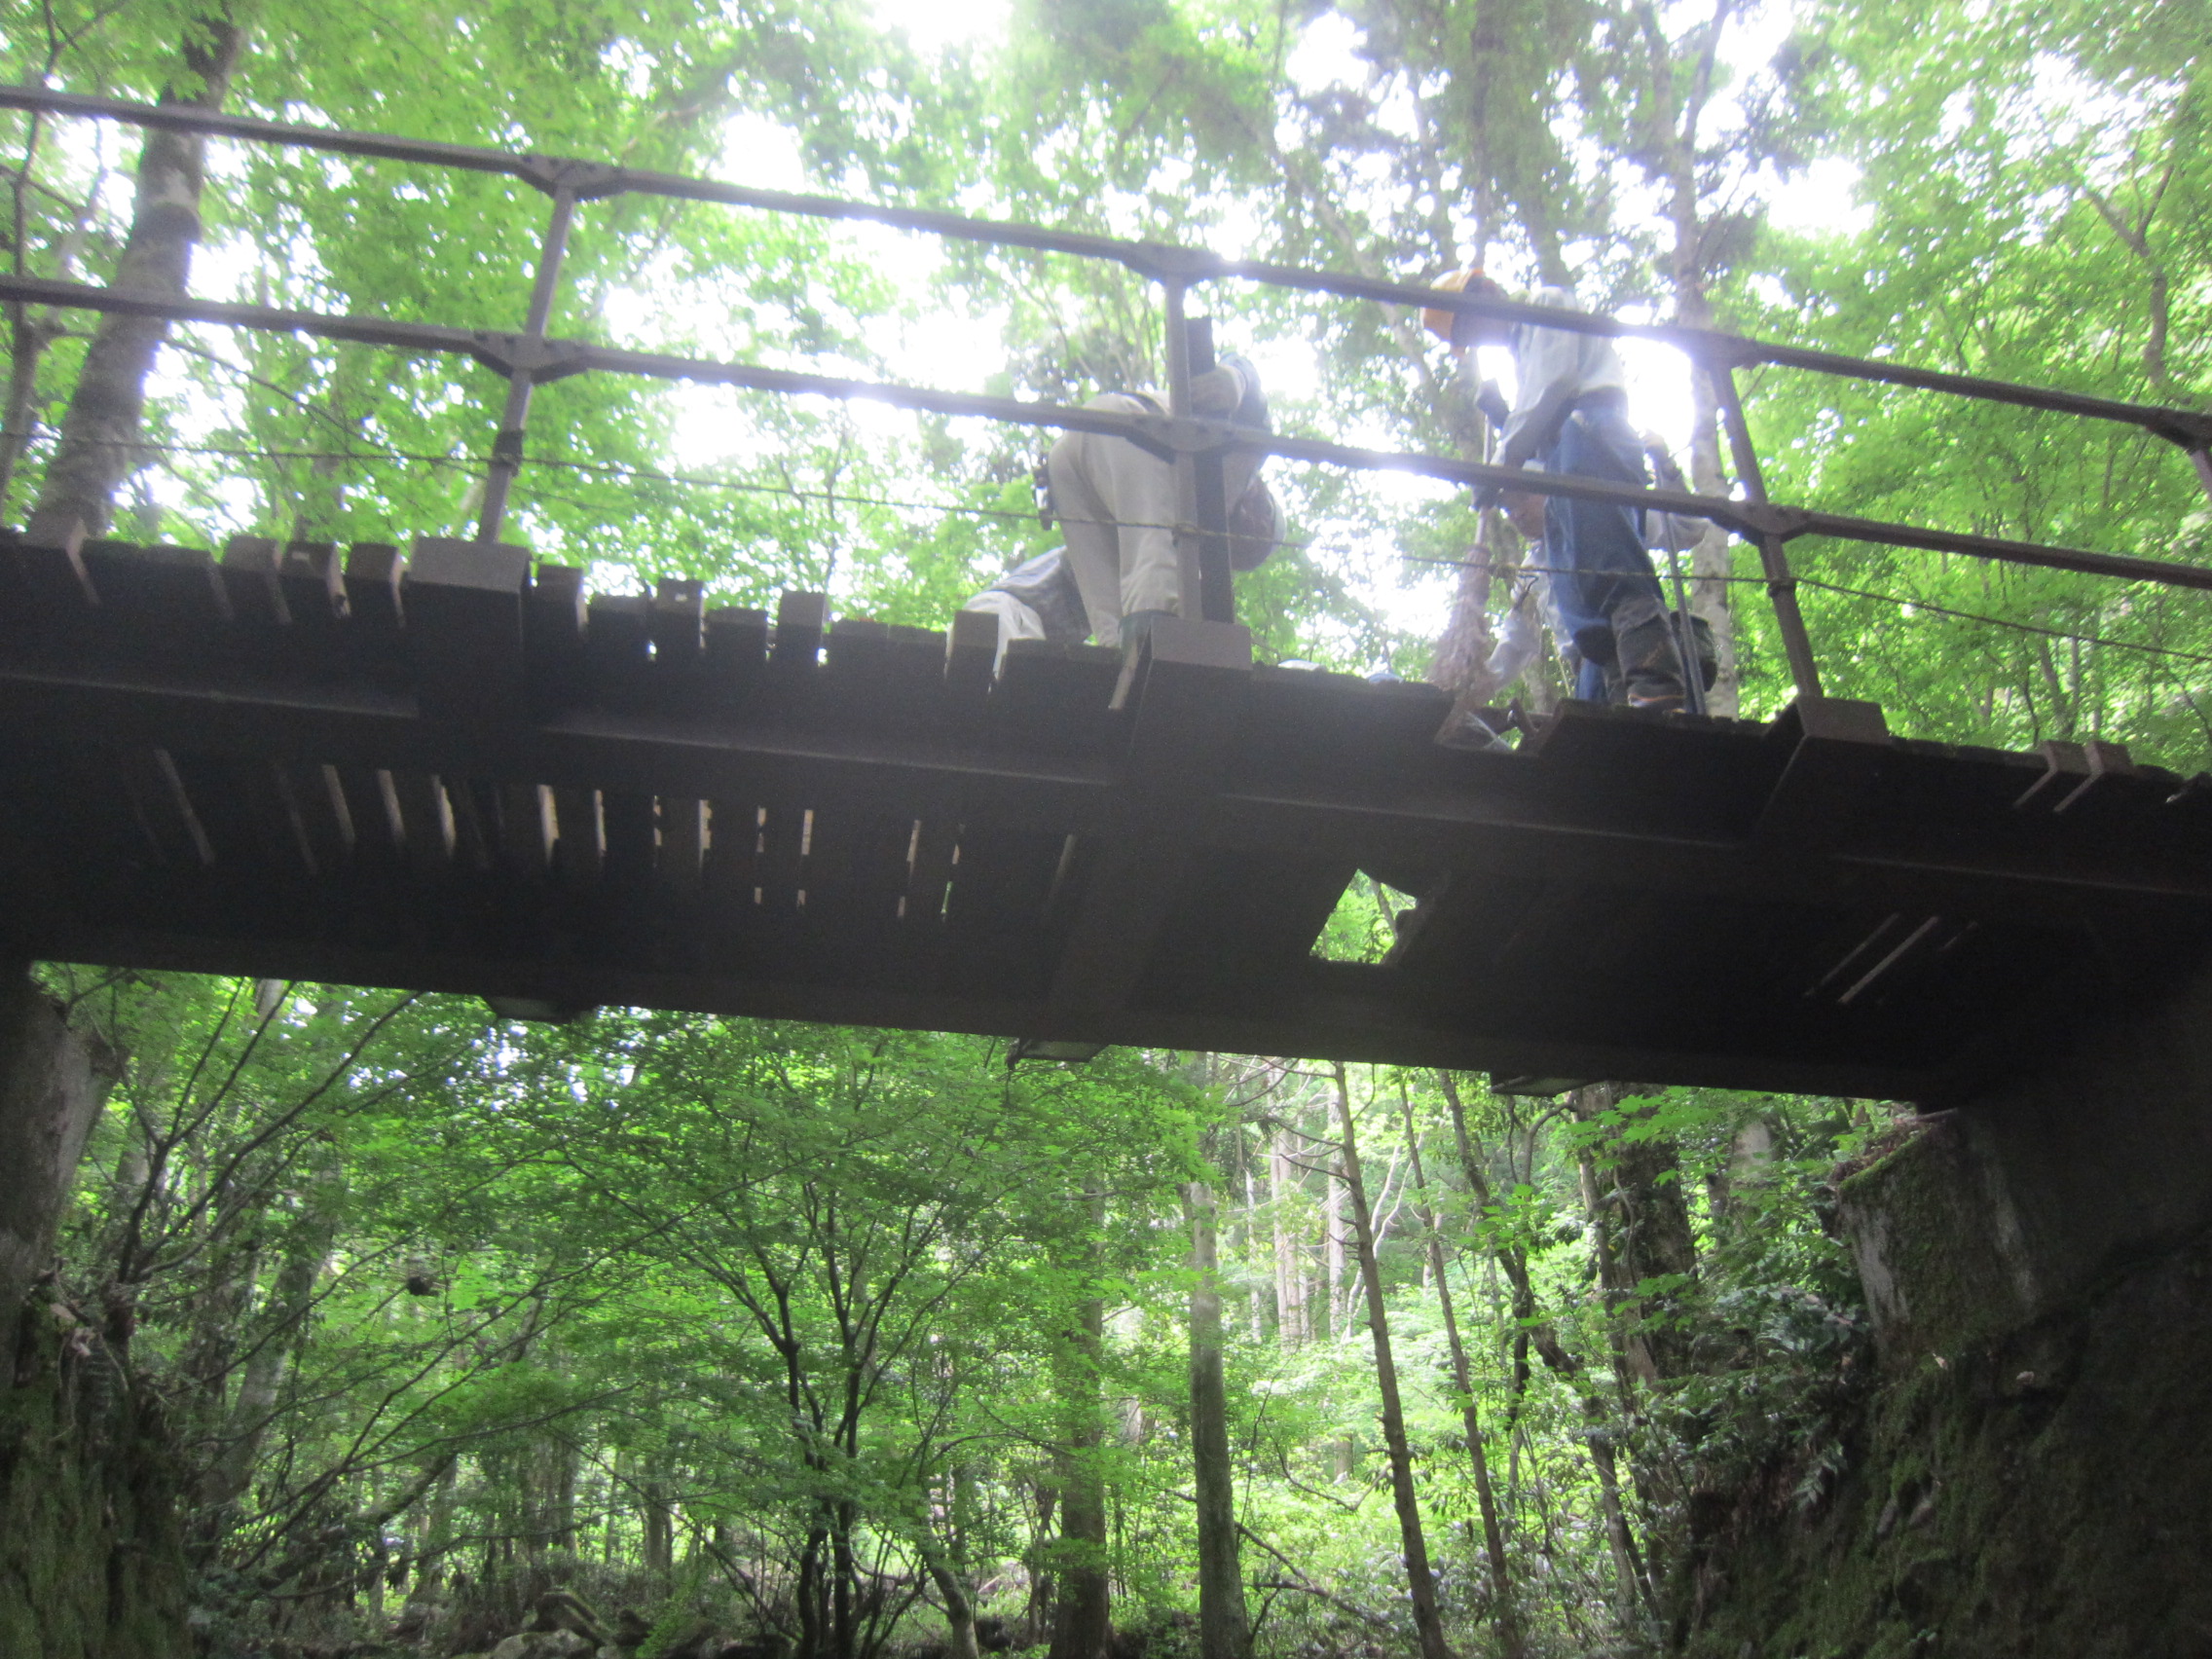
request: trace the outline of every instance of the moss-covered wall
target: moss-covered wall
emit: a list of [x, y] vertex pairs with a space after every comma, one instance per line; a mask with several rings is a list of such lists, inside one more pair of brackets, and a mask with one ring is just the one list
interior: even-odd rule
[[1684, 1618], [1682, 1649], [1703, 1659], [1891, 1659], [1907, 1655], [1969, 1659], [2156, 1659], [2212, 1654], [2212, 1239], [2129, 1267], [2069, 1309], [2009, 1331], [1931, 1347], [1892, 1367], [1870, 1395], [1842, 1486], [1815, 1515], [1735, 1513], [1719, 1534], [1701, 1541], [1692, 1599], [1703, 1616]]
[[42, 1300], [33, 1299], [13, 1387], [0, 1388], [0, 1655], [18, 1659], [177, 1659], [192, 1653], [176, 1491], [159, 1406], [122, 1386], [90, 1332], [64, 1330]]
[[2212, 981], [2199, 981], [2131, 1023], [2098, 1031], [2012, 1081], [1934, 1117], [1899, 1151], [1843, 1183], [1840, 1206], [1876, 1327], [1880, 1371], [1849, 1434], [1842, 1481], [1810, 1515], [1760, 1504], [1751, 1494], [1713, 1494], [1686, 1567], [1674, 1645], [1697, 1659], [2192, 1659], [2212, 1654]]

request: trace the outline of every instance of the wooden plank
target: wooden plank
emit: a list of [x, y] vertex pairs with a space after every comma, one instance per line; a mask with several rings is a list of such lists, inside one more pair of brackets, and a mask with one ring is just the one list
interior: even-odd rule
[[350, 804], [336, 767], [318, 762], [294, 762], [281, 768], [314, 869], [324, 876], [336, 875], [350, 866], [355, 855], [357, 835]]
[[556, 787], [553, 792], [557, 836], [557, 857], [564, 885], [584, 890], [598, 884], [605, 856], [599, 792], [579, 787]]
[[510, 782], [498, 785], [501, 864], [509, 874], [530, 883], [543, 879], [550, 868], [554, 837], [552, 793], [545, 785]]
[[185, 793], [173, 761], [166, 751], [131, 747], [116, 753], [117, 773], [130, 795], [140, 824], [160, 863], [185, 867], [203, 867], [213, 863], [213, 849]]
[[316, 679], [333, 678], [347, 669], [348, 607], [343, 559], [335, 542], [295, 540], [285, 544], [278, 566], [278, 580], [293, 630], [294, 659], [301, 671]]
[[854, 862], [861, 854], [866, 821], [858, 810], [842, 804], [827, 808], [817, 806], [808, 813], [804, 827], [802, 863], [798, 879], [799, 908], [818, 921], [828, 913], [843, 914], [854, 877]]
[[1751, 832], [1757, 845], [1768, 848], [1787, 846], [1804, 853], [1826, 851], [1846, 842], [1880, 793], [1880, 779], [1894, 748], [1879, 707], [1870, 703], [1825, 698], [1798, 700], [1776, 723], [1771, 741], [1787, 750], [1788, 759]]
[[755, 694], [764, 672], [769, 632], [767, 612], [752, 608], [713, 608], [705, 613], [704, 665], [700, 695], [703, 712], [732, 715], [744, 707]]
[[88, 574], [82, 554], [89, 535], [81, 522], [55, 523], [35, 515], [31, 525], [14, 549], [21, 585], [29, 595], [41, 645], [49, 650], [69, 650], [85, 640], [96, 620], [100, 600]]
[[592, 595], [588, 602], [585, 645], [589, 703], [622, 711], [638, 711], [649, 703], [647, 680], [650, 664], [650, 602], [643, 595]]
[[387, 775], [399, 815], [407, 865], [419, 876], [438, 876], [451, 868], [455, 855], [456, 830], [453, 808], [441, 779], [433, 774], [411, 770], [393, 770]]
[[402, 590], [407, 561], [395, 545], [366, 541], [350, 546], [344, 566], [343, 580], [349, 615], [357, 626], [373, 630], [396, 631], [403, 623]]
[[353, 849], [357, 858], [380, 862], [396, 860], [404, 853], [406, 841], [402, 818], [390, 772], [380, 769], [352, 766], [333, 767], [354, 835]]
[[483, 778], [445, 778], [444, 783], [454, 828], [454, 857], [457, 867], [481, 873], [498, 866], [500, 847], [498, 784]]
[[761, 830], [759, 809], [749, 801], [718, 798], [709, 804], [709, 847], [703, 862], [703, 880], [707, 891], [722, 905], [753, 907], [757, 880], [757, 857]]
[[918, 820], [913, 840], [902, 917], [911, 927], [941, 928], [944, 921], [947, 890], [953, 876], [959, 837], [959, 825], [943, 819]]
[[656, 881], [666, 892], [681, 896], [696, 894], [700, 888], [707, 830], [707, 810], [705, 802], [691, 797], [662, 797], [657, 801], [658, 840], [654, 867]]
[[541, 715], [572, 706], [586, 699], [584, 570], [541, 562], [537, 567], [525, 599], [525, 652], [533, 708]]
[[349, 621], [345, 634], [348, 659], [354, 672], [380, 686], [399, 687], [407, 684], [410, 669], [402, 631], [404, 619], [402, 590], [407, 560], [397, 547], [386, 542], [353, 543], [347, 555], [343, 575]]
[[1006, 648], [991, 694], [986, 730], [993, 745], [1022, 752], [1067, 756], [1113, 755], [1118, 759], [1127, 720], [1111, 706], [1122, 669], [1122, 653], [1106, 647], [1051, 645], [1043, 641], [1013, 641]]
[[795, 912], [802, 878], [803, 852], [808, 830], [809, 809], [795, 805], [770, 804], [761, 830], [756, 878], [759, 906], [766, 912], [780, 917]]
[[691, 579], [664, 578], [656, 584], [650, 603], [649, 631], [656, 675], [666, 684], [690, 689], [704, 663], [704, 583]]
[[960, 706], [979, 705], [987, 696], [998, 662], [1000, 618], [992, 613], [960, 609], [945, 631], [944, 681]]
[[287, 604], [277, 567], [281, 558], [275, 535], [235, 535], [223, 543], [221, 580], [244, 646], [256, 655], [268, 655], [280, 628], [292, 627], [292, 607]]
[[81, 553], [89, 576], [101, 595], [100, 631], [112, 648], [129, 649], [158, 661], [204, 663], [224, 655], [231, 612], [211, 556], [203, 550], [166, 546], [139, 548], [115, 540], [87, 541]]
[[0, 645], [19, 647], [34, 636], [33, 594], [23, 571], [20, 555], [21, 535], [12, 527], [0, 526]]
[[603, 880], [608, 886], [632, 894], [647, 886], [652, 873], [657, 841], [654, 796], [632, 792], [603, 792], [601, 797], [604, 840], [602, 868]]
[[828, 595], [818, 593], [785, 592], [780, 597], [770, 653], [771, 664], [781, 677], [795, 674], [810, 676], [818, 664], [829, 620]]
[[405, 625], [415, 671], [415, 689], [424, 712], [447, 719], [479, 721], [522, 718], [527, 712], [527, 681], [523, 643], [522, 596], [529, 579], [529, 551], [513, 544], [424, 536], [414, 541], [404, 582]]

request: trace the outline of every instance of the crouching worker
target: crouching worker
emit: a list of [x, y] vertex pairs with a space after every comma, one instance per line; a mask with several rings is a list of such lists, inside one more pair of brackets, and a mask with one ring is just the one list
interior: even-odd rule
[[[1643, 536], [1642, 514], [1631, 507], [1507, 492], [1505, 508], [1523, 534], [1541, 538], [1559, 620], [1583, 663], [1596, 669], [1578, 688], [1586, 695], [1611, 671], [1630, 706], [1678, 711], [1687, 697], [1681, 651]], [[1422, 320], [1456, 351], [1502, 344], [1512, 352], [1518, 387], [1503, 427], [1496, 464], [1642, 487], [1648, 484], [1641, 439], [1628, 420], [1625, 375], [1618, 352], [1607, 337], [1431, 309]], [[1507, 298], [1501, 286], [1474, 270], [1444, 277], [1436, 286], [1472, 295]], [[1529, 304], [1562, 310], [1577, 309], [1568, 291], [1551, 286], [1528, 296]]]
[[[1049, 457], [1047, 523], [1057, 520], [1065, 544], [1016, 566], [962, 608], [999, 617], [1001, 648], [1015, 639], [1123, 646], [1142, 637], [1159, 617], [1182, 613], [1181, 567], [1174, 537], [1176, 496], [1173, 464], [1122, 436], [1073, 430], [1056, 441]], [[1281, 541], [1281, 511], [1261, 473], [1261, 456], [1233, 452], [1224, 461], [1231, 569], [1241, 574], [1257, 569]], [[1268, 412], [1255, 371], [1233, 355], [1193, 381], [1193, 406], [1199, 416], [1267, 430]], [[1159, 401], [1144, 393], [1108, 393], [1086, 407], [1128, 413], [1164, 413]]]
[[[1050, 510], [1064, 530], [1066, 562], [1083, 601], [1092, 636], [1101, 645], [1124, 645], [1142, 636], [1159, 616], [1182, 613], [1181, 564], [1175, 543], [1176, 493], [1173, 463], [1120, 435], [1071, 430], [1055, 441], [1048, 461]], [[1263, 456], [1235, 451], [1224, 458], [1224, 500], [1230, 503], [1231, 564], [1238, 572], [1257, 568], [1280, 537], [1279, 511], [1261, 475]], [[1194, 415], [1266, 432], [1271, 421], [1256, 370], [1240, 356], [1224, 355], [1215, 367], [1192, 378], [1192, 407]], [[1164, 403], [1148, 393], [1114, 392], [1089, 400], [1088, 408], [1130, 414], [1165, 414]]]

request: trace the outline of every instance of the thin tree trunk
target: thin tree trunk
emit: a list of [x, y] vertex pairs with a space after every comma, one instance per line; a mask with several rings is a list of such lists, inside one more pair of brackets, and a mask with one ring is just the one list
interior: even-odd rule
[[1346, 1284], [1346, 1240], [1343, 1219], [1344, 1189], [1342, 1161], [1326, 1185], [1322, 1220], [1323, 1272], [1324, 1275], [1322, 1301], [1327, 1329], [1316, 1333], [1326, 1341], [1339, 1340], [1347, 1326], [1340, 1300], [1340, 1287]]
[[1474, 1394], [1471, 1369], [1461, 1338], [1446, 1274], [1446, 1262], [1441, 1235], [1425, 1197], [1425, 1181], [1410, 1095], [1402, 1098], [1412, 1166], [1415, 1213], [1425, 1233], [1427, 1254], [1444, 1325], [1483, 1524], [1486, 1551], [1492, 1574], [1495, 1621], [1501, 1650], [1508, 1659], [1520, 1659], [1524, 1651], [1510, 1572]]
[[1264, 1307], [1270, 1297], [1248, 1271], [1253, 1256], [1256, 1216], [1261, 1206], [1257, 1172], [1247, 1147], [1245, 1153], [1243, 1173], [1244, 1204], [1234, 1238], [1238, 1260], [1246, 1267], [1248, 1331], [1251, 1340], [1256, 1346], [1266, 1340], [1267, 1324]]
[[[1616, 1603], [1625, 1633], [1638, 1629], [1637, 1610], [1646, 1592], [1634, 1543], [1620, 1499], [1617, 1467], [1604, 1403], [1591, 1387], [1579, 1360], [1563, 1345], [1550, 1321], [1537, 1319], [1534, 1294], [1524, 1254], [1518, 1249], [1493, 1243], [1493, 1253], [1511, 1286], [1516, 1322], [1547, 1365], [1575, 1393], [1584, 1420], [1583, 1439], [1599, 1483], [1601, 1511], [1615, 1570]], [[1494, 1200], [1466, 1124], [1463, 1103], [1453, 1074], [1440, 1070], [1437, 1076], [1452, 1118], [1462, 1168], [1480, 1214], [1489, 1210]], [[1527, 1384], [1524, 1374], [1517, 1378], [1517, 1390]]]
[[1393, 1496], [1401, 1530], [1413, 1613], [1422, 1659], [1452, 1659], [1444, 1638], [1411, 1463], [1411, 1454], [1397, 1382], [1368, 1200], [1361, 1175], [1346, 1068], [1340, 1060], [1333, 1066], [1342, 1133], [1341, 1159], [1342, 1180], [1350, 1199], [1357, 1248], [1358, 1269], [1365, 1294], [1375, 1356], [1383, 1430], [1391, 1472]]
[[303, 1327], [313, 1304], [314, 1286], [329, 1256], [338, 1225], [337, 1198], [342, 1179], [334, 1163], [317, 1170], [301, 1196], [301, 1212], [270, 1294], [265, 1337], [247, 1359], [229, 1417], [223, 1448], [203, 1481], [202, 1497], [208, 1512], [224, 1510], [247, 1491], [267, 1429], [275, 1417], [284, 1377], [303, 1339]]
[[[163, 319], [108, 313], [100, 317], [78, 379], [31, 522], [34, 538], [59, 541], [78, 524], [92, 535], [104, 533], [112, 519], [114, 498], [139, 453], [146, 384], [169, 325]], [[206, 140], [198, 134], [149, 129], [141, 149], [132, 222], [110, 285], [156, 298], [179, 298], [187, 292], [192, 249], [200, 236]], [[218, 12], [191, 18], [181, 47], [179, 75], [159, 96], [165, 105], [210, 109], [220, 107], [243, 48], [245, 30]]]
[[926, 1521], [919, 1548], [925, 1567], [944, 1603], [949, 1630], [948, 1649], [949, 1659], [979, 1659], [979, 1654], [973, 1603], [961, 1574], [933, 1538], [929, 1537]]
[[1278, 1339], [1285, 1346], [1298, 1347], [1307, 1338], [1306, 1314], [1295, 1241], [1285, 1217], [1286, 1195], [1297, 1187], [1289, 1150], [1289, 1130], [1278, 1124], [1270, 1139], [1270, 1180]]
[[[1103, 1414], [1100, 1396], [1104, 1344], [1104, 1301], [1092, 1293], [1079, 1302], [1058, 1367], [1066, 1423], [1064, 1449], [1060, 1458], [1061, 1560], [1058, 1565], [1059, 1588], [1048, 1659], [1104, 1659], [1111, 1641], [1112, 1595], [1108, 1568], [1106, 1497], [1099, 1456], [1103, 1441]], [[1104, 1197], [1094, 1189], [1088, 1198], [1093, 1230], [1103, 1221]], [[1098, 1268], [1095, 1236], [1087, 1246], [1087, 1272], [1094, 1275]]]
[[674, 1521], [672, 1508], [658, 1478], [649, 1478], [642, 1485], [641, 1497], [643, 1512], [643, 1564], [647, 1571], [666, 1576], [674, 1571]]
[[1213, 1193], [1203, 1182], [1188, 1183], [1183, 1194], [1192, 1231], [1193, 1283], [1190, 1313], [1192, 1427], [1198, 1529], [1200, 1659], [1242, 1659], [1250, 1643], [1240, 1572], [1234, 1488], [1228, 1432]]

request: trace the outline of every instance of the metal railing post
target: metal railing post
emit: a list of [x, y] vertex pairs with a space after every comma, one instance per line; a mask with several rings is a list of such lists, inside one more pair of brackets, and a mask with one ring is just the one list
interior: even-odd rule
[[[1774, 608], [1792, 681], [1800, 697], [1818, 699], [1824, 695], [1814, 653], [1796, 596], [1796, 584], [1780, 536], [1764, 533], [1755, 538], [1770, 602]], [[1736, 468], [1750, 499], [1763, 505], [1769, 500], [1734, 377], [1733, 364], [1706, 365], [1717, 397]]]
[[[477, 532], [479, 541], [498, 540], [511, 488], [521, 466], [525, 429], [535, 382], [535, 370], [527, 364], [516, 364], [509, 372], [507, 392], [492, 451]], [[574, 191], [562, 186], [552, 191], [552, 212], [543, 237], [524, 329], [524, 338], [533, 344], [543, 343], [576, 203]]]
[[[1174, 475], [1174, 544], [1178, 567], [1178, 613], [1196, 620], [1203, 616], [1203, 584], [1199, 543], [1193, 532], [1198, 516], [1196, 458], [1187, 450], [1177, 449], [1172, 462]], [[1192, 417], [1192, 372], [1189, 326], [1186, 312], [1187, 284], [1177, 277], [1163, 277], [1167, 413], [1180, 421]]]
[[[1195, 509], [1190, 522], [1196, 527], [1198, 549], [1199, 612], [1206, 621], [1235, 622], [1234, 571], [1230, 560], [1225, 454], [1218, 452], [1193, 456]], [[1186, 359], [1194, 382], [1217, 366], [1211, 318], [1186, 319]]]

